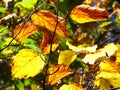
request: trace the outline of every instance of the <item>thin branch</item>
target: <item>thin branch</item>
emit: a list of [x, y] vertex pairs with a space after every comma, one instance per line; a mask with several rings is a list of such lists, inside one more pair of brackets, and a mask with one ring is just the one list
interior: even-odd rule
[[42, 4], [33, 10], [30, 14], [26, 16], [24, 21], [23, 22], [20, 29], [19, 30], [19, 31], [12, 39], [8, 44], [8, 45], [1, 49], [0, 48], [0, 52], [9, 47], [13, 41], [20, 33], [26, 22], [29, 21], [30, 18], [32, 14], [36, 12], [36, 10], [40, 10], [38, 9], [43, 6], [47, 1], [48, 0], [45, 0]]
[[45, 70], [45, 74], [43, 82], [43, 90], [46, 90], [46, 78], [48, 74], [47, 73], [48, 68], [50, 59], [52, 52], [52, 45], [54, 38], [54, 37], [56, 33], [57, 27], [59, 23], [58, 19], [59, 5], [59, 0], [57, 1], [57, 5], [56, 16], [56, 23], [52, 37], [52, 39], [50, 45], [50, 52], [46, 65]]

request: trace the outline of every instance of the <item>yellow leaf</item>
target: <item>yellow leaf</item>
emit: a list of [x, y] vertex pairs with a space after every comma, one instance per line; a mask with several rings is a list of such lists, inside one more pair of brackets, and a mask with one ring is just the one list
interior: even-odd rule
[[43, 56], [40, 57], [37, 52], [30, 49], [22, 49], [22, 51], [21, 49], [17, 55], [16, 53], [16, 55], [11, 65], [12, 65], [12, 76], [15, 78], [21, 78], [19, 79], [23, 78], [26, 78], [33, 77], [39, 73], [43, 68], [45, 64], [46, 63], [42, 60], [44, 59]]
[[67, 44], [70, 50], [71, 48], [73, 51], [80, 52], [84, 51], [85, 53], [85, 51], [88, 52], [95, 52], [97, 47], [97, 45], [95, 45], [91, 47], [84, 45], [80, 45], [76, 46], [72, 45], [68, 42], [66, 42], [66, 46]]
[[120, 62], [120, 45], [116, 46], [118, 47], [118, 50], [116, 52], [116, 62]]
[[99, 87], [100, 90], [105, 90], [110, 88], [110, 84], [107, 80], [103, 79], [100, 79], [96, 80], [94, 84], [95, 84], [95, 86]]
[[[36, 24], [42, 27], [44, 27], [51, 31], [54, 31], [56, 25], [57, 17], [56, 15], [49, 11], [38, 11], [38, 12], [33, 14], [31, 17], [32, 21]], [[56, 32], [58, 34], [64, 37], [67, 37], [68, 35], [68, 30], [66, 26], [65, 20], [63, 20], [63, 18], [59, 16], [58, 19], [58, 21], [60, 21], [57, 27]]]
[[53, 85], [59, 81], [59, 80], [68, 75], [71, 74], [71, 70], [69, 66], [62, 64], [53, 64], [48, 70], [47, 72], [48, 76], [46, 77], [46, 81], [48, 84]]
[[[39, 27], [34, 24], [30, 22], [29, 22], [25, 23], [24, 27], [22, 22], [21, 24], [20, 24], [15, 27], [14, 32], [14, 37], [17, 37], [15, 39], [18, 41], [22, 41], [23, 40], [32, 34], [36, 32], [39, 28]], [[22, 28], [22, 26], [23, 26], [23, 27]]]
[[71, 84], [67, 85], [66, 84], [62, 85], [59, 89], [60, 90], [84, 90], [82, 86], [75, 84]]
[[114, 43], [109, 43], [109, 44], [105, 46], [102, 50], [103, 52], [107, 53], [108, 57], [109, 56], [113, 55], [118, 48]]
[[79, 5], [74, 8], [73, 9], [70, 14], [70, 17], [75, 21], [78, 23], [82, 23], [93, 22], [107, 20], [108, 18], [108, 14], [106, 10], [105, 9], [92, 7], [91, 6], [82, 4], [83, 5]]
[[45, 54], [49, 54], [50, 52], [50, 51], [51, 41], [52, 43], [52, 51], [55, 51], [59, 45], [59, 40], [56, 34], [54, 35], [53, 42], [52, 42], [52, 32], [48, 31], [46, 28], [42, 28], [41, 33], [42, 31], [43, 36], [42, 43], [41, 41], [40, 48], [42, 49], [42, 53]]
[[66, 51], [61, 51], [59, 55], [58, 62], [58, 64], [64, 64], [69, 66], [75, 59], [77, 56], [75, 52], [71, 50], [64, 50]]
[[[98, 59], [102, 57], [106, 57], [106, 54], [109, 56], [113, 55], [118, 48], [114, 43], [109, 43], [109, 44], [104, 47], [105, 48], [100, 49], [96, 52], [91, 54], [88, 54], [81, 60], [85, 63], [94, 64], [94, 62]], [[111, 50], [111, 48], [112, 48], [112, 49]], [[101, 58], [101, 60], [102, 60], [102, 59]]]
[[[119, 83], [120, 79], [120, 72], [119, 74], [120, 70], [120, 67], [119, 69], [120, 63], [109, 61], [104, 61], [106, 62], [102, 62], [100, 65], [100, 72], [96, 77], [97, 80], [100, 80], [101, 78], [105, 80], [105, 84], [107, 82], [108, 83], [114, 87], [114, 88], [118, 88], [120, 85], [120, 81]], [[98, 85], [102, 85], [102, 84], [100, 81]]]
[[88, 54], [81, 60], [85, 63], [94, 64], [97, 59], [101, 57], [104, 57], [105, 55], [106, 54], [102, 52], [98, 52], [93, 54]]

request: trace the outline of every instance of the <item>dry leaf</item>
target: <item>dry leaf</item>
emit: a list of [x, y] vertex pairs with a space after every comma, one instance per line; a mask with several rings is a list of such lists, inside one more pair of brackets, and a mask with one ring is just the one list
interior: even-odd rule
[[69, 66], [62, 64], [53, 64], [48, 70], [47, 72], [48, 76], [46, 77], [46, 81], [48, 84], [53, 85], [59, 81], [59, 80], [68, 75], [71, 74], [71, 70]]
[[50, 52], [50, 51], [51, 41], [52, 43], [52, 51], [55, 51], [57, 48], [59, 44], [59, 40], [56, 34], [55, 35], [53, 41], [53, 43], [52, 40], [52, 33], [46, 29], [44, 27], [41, 31], [43, 35], [43, 37], [42, 41], [40, 45], [41, 50], [42, 48], [42, 53], [45, 54], [49, 54]]
[[66, 84], [62, 85], [59, 89], [60, 90], [83, 90], [85, 89], [81, 86], [76, 84], [71, 84], [67, 85]]
[[77, 56], [75, 52], [71, 50], [64, 50], [66, 51], [61, 51], [59, 55], [58, 62], [58, 64], [64, 64], [69, 66], [76, 58]]
[[[54, 31], [55, 29], [57, 18], [57, 16], [51, 12], [49, 11], [38, 11], [38, 12], [33, 14], [31, 17], [32, 21], [36, 24], [46, 28], [51, 31]], [[64, 37], [67, 37], [68, 35], [68, 31], [66, 25], [65, 20], [63, 20], [63, 18], [59, 16], [58, 17], [58, 21], [60, 21], [57, 27], [56, 32], [58, 34]]]
[[106, 10], [101, 8], [97, 8], [82, 4], [83, 5], [79, 5], [74, 8], [73, 9], [70, 14], [70, 17], [75, 21], [78, 23], [82, 23], [93, 22], [107, 20], [108, 18], [108, 14]]
[[40, 57], [37, 52], [30, 49], [22, 49], [22, 51], [21, 49], [17, 55], [16, 53], [16, 55], [11, 65], [12, 65], [12, 76], [15, 78], [21, 78], [19, 79], [23, 78], [26, 78], [33, 77], [39, 73], [43, 68], [45, 64], [46, 63], [42, 60], [44, 59], [43, 56]]
[[[22, 41], [23, 40], [32, 34], [36, 32], [39, 28], [40, 27], [30, 22], [29, 22], [25, 23], [24, 27], [22, 22], [21, 24], [20, 24], [15, 27], [14, 32], [14, 37], [16, 37], [15, 39], [18, 41]], [[23, 27], [22, 28], [22, 26], [23, 26]], [[17, 37], [16, 36], [17, 34]]]

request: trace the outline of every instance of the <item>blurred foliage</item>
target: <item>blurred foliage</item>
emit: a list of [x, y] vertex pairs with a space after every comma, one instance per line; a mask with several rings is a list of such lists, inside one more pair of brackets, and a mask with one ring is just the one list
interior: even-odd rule
[[[36, 12], [37, 7], [41, 6], [37, 11], [40, 10], [47, 10], [52, 11], [55, 15], [57, 10], [59, 15], [65, 18], [68, 30], [68, 38], [63, 38], [62, 36], [58, 35], [57, 36], [59, 37], [60, 41], [59, 45], [56, 51], [49, 55], [44, 55], [45, 59], [46, 60], [50, 58], [49, 65], [47, 66], [57, 63], [60, 51], [68, 50], [69, 48], [66, 44], [66, 42], [69, 42], [76, 46], [81, 45], [90, 45], [88, 46], [98, 45], [98, 48], [102, 48], [106, 45], [113, 42], [119, 45], [120, 41], [120, 5], [119, 0], [102, 0], [106, 2], [98, 7], [105, 7], [109, 14], [109, 19], [105, 21], [97, 22], [92, 22], [81, 24], [79, 24], [72, 20], [69, 16], [70, 13], [73, 8], [78, 5], [82, 4], [86, 1], [84, 0], [33, 0], [13, 0], [9, 2], [7, 3], [9, 7], [6, 7], [6, 3], [2, 1], [0, 1], [0, 90], [42, 90], [43, 86], [43, 80], [45, 73], [45, 72], [40, 73], [34, 77], [25, 79], [17, 79], [12, 77], [11, 74], [11, 63], [14, 57], [19, 51], [20, 50], [24, 48], [31, 49], [39, 53], [39, 56], [42, 52], [40, 46], [40, 41], [41, 43], [43, 37], [42, 33], [38, 31], [31, 35], [27, 38], [20, 42], [16, 41], [14, 37], [13, 36], [15, 26], [22, 22], [26, 22], [26, 20], [31, 21], [31, 19], [29, 15], [31, 16], [31, 12]], [[97, 70], [91, 68], [95, 68], [100, 64], [96, 63], [93, 65], [86, 64], [82, 62], [82, 58], [86, 55], [86, 53], [76, 52], [77, 57], [74, 62], [69, 66], [72, 70], [72, 74], [62, 79], [55, 85], [51, 86], [47, 85], [46, 88], [50, 90], [56, 90], [65, 83], [66, 84], [73, 82], [80, 84], [87, 90], [100, 90], [96, 88], [98, 87], [94, 87], [93, 83]], [[89, 5], [94, 6], [96, 5], [95, 1], [103, 1], [101, 0], [91, 0], [89, 1], [93, 1]], [[59, 10], [57, 4], [57, 3], [59, 1]], [[90, 85], [88, 86], [89, 83], [91, 83], [91, 87]], [[42, 3], [45, 2], [44, 4]]]

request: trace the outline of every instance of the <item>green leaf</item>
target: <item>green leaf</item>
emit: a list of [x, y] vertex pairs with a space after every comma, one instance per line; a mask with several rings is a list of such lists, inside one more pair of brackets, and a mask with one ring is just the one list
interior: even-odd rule
[[24, 82], [25, 87], [26, 86], [30, 85], [30, 79], [25, 79]]
[[15, 7], [17, 7], [21, 6], [28, 9], [32, 9], [37, 2], [37, 0], [22, 0], [21, 2], [17, 2], [15, 5]]
[[0, 7], [0, 11], [1, 13], [5, 13], [6, 12], [6, 8], [4, 7]]
[[2, 35], [8, 34], [8, 29], [5, 27], [0, 25], [0, 39]]

